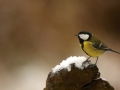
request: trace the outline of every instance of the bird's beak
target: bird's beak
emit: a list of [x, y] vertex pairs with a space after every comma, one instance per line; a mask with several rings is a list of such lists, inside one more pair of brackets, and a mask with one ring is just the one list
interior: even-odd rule
[[78, 34], [75, 34], [75, 36], [78, 36]]

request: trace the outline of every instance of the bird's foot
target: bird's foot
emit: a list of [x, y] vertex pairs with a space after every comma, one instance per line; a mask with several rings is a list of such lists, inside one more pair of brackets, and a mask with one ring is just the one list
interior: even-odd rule
[[82, 67], [86, 68], [88, 66], [91, 64], [91, 60], [88, 60], [88, 59], [82, 63]]

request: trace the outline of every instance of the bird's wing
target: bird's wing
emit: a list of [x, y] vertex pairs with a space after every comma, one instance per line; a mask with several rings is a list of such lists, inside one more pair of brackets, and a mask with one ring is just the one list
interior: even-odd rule
[[108, 46], [102, 42], [98, 39], [93, 37], [90, 41], [96, 49], [107, 50], [109, 50]]
[[108, 48], [108, 46], [101, 42], [102, 43], [93, 43], [92, 41], [93, 46], [98, 49], [105, 50], [109, 50], [111, 48]]
[[120, 52], [118, 52], [107, 47], [108, 46], [103, 43], [101, 43], [98, 45], [94, 43], [92, 43], [95, 48], [98, 49], [108, 51], [120, 54]]
[[114, 52], [120, 54], [120, 52], [118, 52], [109, 48], [109, 47], [98, 39], [96, 38], [92, 38], [90, 41], [93, 46], [97, 49], [102, 50]]

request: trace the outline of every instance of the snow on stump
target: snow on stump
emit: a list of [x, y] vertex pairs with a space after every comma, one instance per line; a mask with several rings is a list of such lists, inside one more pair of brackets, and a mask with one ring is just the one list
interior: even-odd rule
[[[94, 64], [93, 64], [89, 61], [85, 62], [86, 60], [86, 58], [84, 57], [79, 57], [73, 56], [75, 57], [70, 57], [65, 60], [64, 60], [59, 64], [61, 65], [58, 65], [54, 68], [52, 70], [49, 74], [46, 82], [46, 88], [43, 89], [46, 90], [114, 90], [114, 88], [105, 80], [101, 78], [100, 79], [100, 74], [98, 70], [98, 67]], [[84, 61], [84, 65], [83, 63]]]

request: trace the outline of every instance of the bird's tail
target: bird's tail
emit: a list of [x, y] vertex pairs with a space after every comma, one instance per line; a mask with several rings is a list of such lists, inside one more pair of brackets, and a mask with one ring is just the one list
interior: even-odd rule
[[110, 49], [106, 50], [108, 51], [120, 54], [120, 52], [115, 51], [115, 50]]

